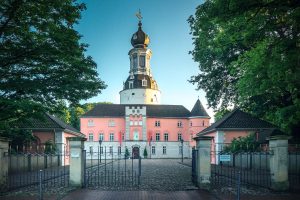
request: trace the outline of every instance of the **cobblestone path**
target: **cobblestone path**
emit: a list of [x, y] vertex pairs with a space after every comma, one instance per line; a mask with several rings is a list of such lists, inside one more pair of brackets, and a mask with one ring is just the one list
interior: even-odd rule
[[142, 165], [142, 169], [141, 184], [140, 188], [143, 190], [164, 190], [169, 191], [178, 190], [176, 191], [187, 190], [193, 188], [193, 185], [191, 181], [191, 168], [185, 165], [178, 163], [178, 159], [174, 160], [168, 159], [162, 159], [154, 160], [143, 160]]
[[[106, 165], [105, 173], [103, 166], [98, 173], [97, 168], [96, 168], [94, 173], [90, 173], [88, 181], [88, 188], [103, 190], [144, 190], [152, 191], [150, 190], [165, 191], [182, 191], [187, 190], [196, 189], [193, 185], [191, 181], [191, 167], [187, 163], [192, 162], [186, 159], [184, 164], [180, 164], [178, 159], [142, 159], [141, 164], [141, 171], [140, 184], [138, 184], [138, 160], [127, 160], [125, 165], [124, 160], [120, 160], [111, 164]], [[131, 174], [133, 170], [133, 178]], [[125, 177], [124, 172], [127, 172]]]

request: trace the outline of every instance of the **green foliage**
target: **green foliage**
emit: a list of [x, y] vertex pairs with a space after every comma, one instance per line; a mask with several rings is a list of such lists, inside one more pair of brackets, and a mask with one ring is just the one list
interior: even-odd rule
[[148, 157], [148, 153], [146, 148], [145, 147], [143, 154], [144, 158], [147, 158]]
[[124, 157], [126, 159], [128, 159], [130, 155], [129, 152], [128, 148], [126, 146]]
[[91, 57], [85, 55], [88, 45], [80, 42], [81, 36], [73, 27], [77, 24], [81, 16], [81, 12], [86, 9], [85, 4], [72, 0], [57, 1], [49, 0], [2, 0], [0, 3], [0, 11], [1, 15], [0, 22], [0, 108], [1, 112], [0, 119], [0, 125], [30, 118], [46, 112], [53, 113], [65, 112], [65, 110], [61, 110], [62, 102], [74, 105], [78, 104], [80, 100], [85, 100], [100, 93], [106, 86], [100, 79], [97, 72], [97, 66]]
[[215, 120], [216, 121], [220, 119], [226, 115], [227, 114], [231, 112], [233, 110], [229, 109], [221, 109], [217, 111], [214, 116]]
[[60, 118], [65, 122], [69, 124], [75, 128], [79, 130], [80, 130], [80, 116], [84, 114], [92, 109], [98, 104], [113, 104], [110, 102], [98, 102], [94, 103], [91, 103], [79, 104], [75, 106], [70, 106], [64, 110], [67, 111], [61, 115]]
[[21, 152], [23, 151], [23, 147], [28, 146], [29, 146], [31, 142], [35, 142], [36, 140], [36, 138], [35, 138], [30, 130], [17, 129], [13, 129], [7, 128], [4, 131], [3, 128], [0, 132], [1, 137], [5, 137], [9, 139], [10, 140], [11, 150], [14, 152]]
[[259, 144], [256, 140], [255, 138], [255, 134], [251, 134], [245, 137], [242, 137], [234, 138], [230, 144], [223, 149], [223, 152], [229, 153], [246, 152], [253, 152], [258, 150]]
[[300, 39], [299, 27], [300, 15], [300, 5], [298, 0], [285, 1], [277, 0], [270, 1], [266, 0], [208, 0], [197, 8], [195, 15], [189, 18], [195, 48], [191, 53], [195, 61], [199, 63], [200, 74], [192, 77], [190, 82], [197, 85], [197, 89], [203, 89], [206, 93], [209, 106], [217, 110], [225, 109], [229, 106], [234, 105], [265, 119], [281, 127], [285, 132], [294, 133], [300, 130], [300, 68], [299, 63], [300, 47], [299, 43]]
[[57, 149], [56, 145], [54, 144], [52, 140], [49, 140], [45, 142], [45, 148], [44, 153], [48, 154], [52, 154], [56, 153]]

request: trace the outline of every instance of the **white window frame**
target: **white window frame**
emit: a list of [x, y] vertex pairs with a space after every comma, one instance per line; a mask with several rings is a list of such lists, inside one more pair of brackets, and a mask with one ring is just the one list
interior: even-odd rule
[[147, 81], [148, 80], [144, 79], [142, 81], [142, 86], [146, 86], [145, 87], [147, 86]]
[[113, 154], [113, 146], [110, 146], [109, 149], [109, 154]]
[[160, 141], [160, 133], [156, 133], [155, 138], [156, 140], [154, 141]]
[[182, 121], [178, 121], [177, 123], [177, 127], [182, 127]]
[[139, 123], [140, 126], [144, 125], [143, 124], [142, 120], [140, 120]]
[[91, 127], [95, 126], [94, 122], [91, 118], [90, 120], [89, 118], [87, 126], [90, 127]]
[[167, 150], [166, 146], [163, 146], [163, 155], [166, 155], [167, 154]]
[[168, 133], [164, 133], [164, 141], [168, 141], [169, 137], [168, 138], [169, 134]]
[[110, 133], [109, 137], [109, 141], [114, 141], [114, 133]]
[[88, 141], [92, 141], [90, 142], [94, 141], [94, 134], [93, 133], [89, 133], [88, 137]]
[[160, 127], [160, 121], [158, 120], [156, 121], [155, 122], [155, 127]]
[[109, 120], [108, 122], [108, 126], [111, 127], [115, 127], [116, 125], [114, 120]]
[[104, 133], [99, 133], [99, 141], [101, 138], [101, 141], [104, 141]]
[[133, 81], [129, 81], [129, 89], [133, 89]]
[[178, 133], [178, 141], [181, 141], [182, 137], [182, 133]]
[[153, 155], [157, 154], [156, 153], [156, 149], [155, 146], [152, 146], [151, 153]]

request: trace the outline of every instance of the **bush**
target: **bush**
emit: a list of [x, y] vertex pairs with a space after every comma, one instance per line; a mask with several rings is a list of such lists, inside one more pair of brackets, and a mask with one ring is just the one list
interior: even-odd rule
[[230, 144], [223, 149], [223, 152], [228, 153], [245, 152], [250, 152], [257, 151], [259, 146], [259, 144], [256, 140], [255, 138], [255, 134], [251, 134], [245, 137], [241, 137], [235, 138], [232, 140], [231, 144]]
[[145, 157], [143, 158], [147, 158], [148, 155], [146, 147], [145, 147], [143, 155]]
[[45, 148], [44, 153], [48, 154], [52, 154], [56, 153], [57, 149], [56, 145], [51, 141], [53, 140], [49, 140], [45, 142]]
[[126, 159], [128, 159], [130, 154], [129, 155], [129, 151], [127, 147], [126, 146], [124, 157]]

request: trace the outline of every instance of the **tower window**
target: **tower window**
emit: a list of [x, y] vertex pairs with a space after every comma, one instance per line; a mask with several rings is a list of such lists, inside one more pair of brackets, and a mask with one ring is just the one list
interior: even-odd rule
[[145, 56], [143, 55], [139, 57], [139, 63], [140, 67], [145, 67]]
[[147, 80], [143, 79], [145, 80], [142, 80], [142, 86], [147, 86]]
[[133, 54], [133, 68], [137, 68], [137, 63], [138, 65], [137, 60], [137, 54]]
[[129, 82], [129, 89], [132, 89], [133, 87], [133, 82]]

